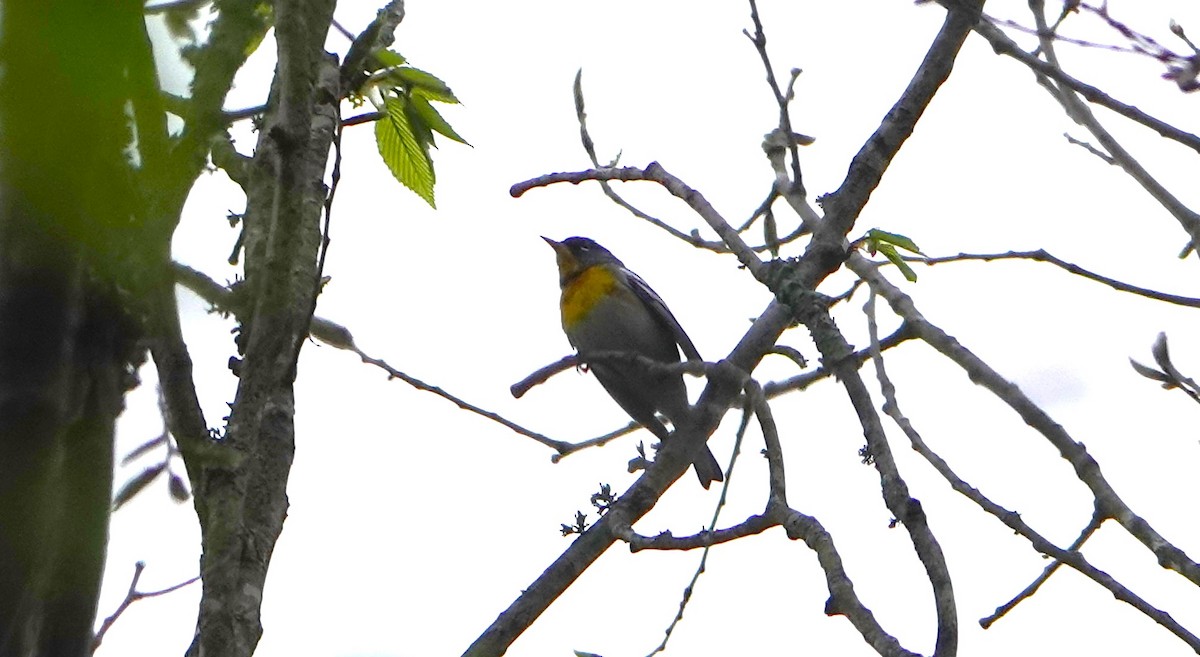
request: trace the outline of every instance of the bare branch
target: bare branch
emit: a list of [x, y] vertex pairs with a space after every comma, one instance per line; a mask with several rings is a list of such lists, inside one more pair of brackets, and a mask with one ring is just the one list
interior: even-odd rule
[[1070, 144], [1078, 146], [1095, 156], [1107, 164], [1115, 166], [1119, 166], [1116, 160], [1111, 156], [1087, 142], [1075, 138], [1068, 133], [1064, 133], [1064, 137]]
[[[964, 3], [951, 11], [913, 82], [855, 160], [835, 202], [836, 211], [823, 236], [817, 236], [787, 282], [800, 290], [805, 303], [787, 297], [787, 307], [777, 301], [768, 307], [721, 366], [732, 369], [728, 376], [709, 376], [709, 382], [694, 409], [693, 416], [660, 451], [655, 462], [600, 521], [585, 531], [464, 653], [471, 656], [498, 655], [614, 541], [613, 528], [628, 526], [652, 507], [665, 488], [682, 474], [744, 383], [743, 379], [795, 318], [809, 311], [808, 303], [816, 301], [814, 286], [840, 266], [846, 252], [845, 236], [886, 167], [947, 75], [971, 25], [978, 21], [978, 4]], [[728, 223], [695, 191], [654, 164], [645, 169], [614, 169], [550, 175], [513, 186], [513, 197], [539, 185], [588, 180], [656, 180], [702, 216], [759, 281], [766, 282], [771, 273]], [[930, 573], [940, 614], [952, 603], [948, 577], [941, 576], [940, 553], [928, 532], [919, 504], [910, 504], [907, 494], [895, 495], [896, 487], [889, 483], [888, 502], [904, 500], [899, 510], [914, 540], [918, 553]], [[836, 600], [845, 604], [848, 613], [868, 642], [883, 654], [910, 654], [879, 629], [867, 612], [846, 589], [849, 579], [828, 575]], [[938, 654], [948, 654], [956, 643], [956, 620], [943, 614], [939, 619]], [[830, 554], [808, 518], [789, 515], [787, 521], [797, 526], [788, 534], [823, 544], [818, 555]], [[834, 567], [822, 560], [827, 573]]]
[[404, 0], [390, 0], [377, 14], [376, 18], [352, 41], [340, 70], [342, 94], [346, 94], [357, 91], [367, 77], [365, 66], [368, 59], [378, 50], [388, 48], [394, 41], [394, 32], [405, 16]]
[[806, 197], [806, 191], [802, 181], [798, 150], [800, 140], [792, 128], [790, 119], [789, 104], [793, 98], [794, 84], [800, 73], [800, 69], [793, 69], [786, 95], [781, 89], [776, 79], [766, 48], [766, 38], [755, 0], [750, 0], [751, 17], [755, 30], [754, 35], [744, 32], [752, 42], [762, 61], [766, 74], [766, 80], [775, 98], [779, 111], [779, 133], [783, 135], [787, 143], [787, 149], [791, 156], [792, 168], [789, 186], [775, 189], [779, 194], [795, 194]]
[[91, 652], [94, 653], [100, 646], [106, 634], [125, 611], [134, 603], [144, 599], [165, 595], [185, 587], [200, 580], [200, 576], [196, 576], [182, 582], [166, 588], [153, 591], [138, 591], [138, 584], [146, 566], [145, 562], [139, 561], [135, 565], [135, 569], [125, 597], [114, 612], [104, 620], [94, 636], [91, 646]]
[[[389, 365], [386, 361], [369, 356], [354, 345], [350, 330], [328, 319], [313, 317], [310, 327], [310, 336], [330, 345], [357, 353], [365, 363], [372, 364], [388, 373], [389, 377], [401, 380], [413, 387], [440, 396], [463, 409], [498, 423], [521, 435], [528, 437], [557, 451], [555, 462], [561, 457], [587, 447], [601, 445], [621, 435], [625, 435], [637, 425], [591, 441], [575, 444], [553, 439], [523, 427], [497, 414], [474, 405], [438, 387], [411, 376]], [[172, 264], [177, 281], [217, 308], [235, 314], [239, 313], [233, 293], [201, 272], [179, 263]], [[556, 373], [576, 364], [576, 356], [568, 356], [555, 363], [540, 370], [514, 386], [522, 395], [533, 386]]]
[[754, 515], [736, 525], [721, 530], [707, 530], [688, 536], [676, 537], [668, 531], [652, 537], [636, 535], [629, 542], [631, 551], [652, 550], [661, 550], [670, 551], [699, 549], [732, 541], [748, 536], [759, 534], [779, 524], [777, 521], [764, 515]]
[[[1070, 566], [1107, 589], [1118, 599], [1131, 605], [1172, 632], [1195, 649], [1200, 648], [1200, 640], [1166, 613], [1152, 606], [1106, 573], [1092, 566], [1078, 550], [1086, 536], [1080, 538], [1070, 550], [1061, 549], [1036, 532], [1023, 521], [1018, 513], [1005, 509], [962, 480], [939, 455], [931, 449], [900, 410], [892, 383], [886, 374], [881, 355], [875, 355], [876, 371], [886, 399], [884, 408], [909, 439], [914, 449], [931, 464], [940, 475], [957, 491], [1000, 520], [1015, 532], [1027, 539], [1036, 550]], [[868, 307], [868, 327], [871, 332], [873, 345], [878, 343], [877, 329], [874, 325], [873, 294]], [[883, 292], [888, 283], [881, 277], [877, 276], [867, 280], [873, 291], [887, 297]], [[1105, 517], [1098, 503], [1091, 523], [1098, 527]], [[856, 272], [864, 260], [857, 256], [849, 264]], [[906, 322], [914, 319], [904, 314]], [[889, 303], [895, 311], [896, 307], [889, 298]], [[1098, 476], [1099, 468], [1095, 465], [1094, 469]], [[932, 331], [937, 328], [927, 324]], [[973, 375], [972, 380], [979, 382]]]
[[1200, 137], [1180, 129], [1165, 121], [1156, 118], [1131, 105], [1118, 101], [1096, 87], [1087, 84], [1069, 75], [1057, 67], [1049, 64], [1026, 52], [994, 25], [982, 19], [974, 28], [977, 33], [987, 40], [996, 53], [1010, 57], [1020, 62], [1035, 72], [1048, 77], [1058, 84], [1079, 94], [1090, 102], [1104, 107], [1152, 130], [1164, 137], [1177, 142], [1200, 153]]
[[764, 274], [763, 264], [738, 234], [698, 191], [694, 190], [672, 175], [656, 162], [652, 162], [644, 169], [631, 167], [596, 169], [582, 171], [551, 173], [515, 184], [509, 189], [512, 197], [519, 197], [531, 189], [563, 182], [575, 184], [590, 180], [601, 181], [650, 181], [658, 183], [673, 195], [684, 201], [698, 214], [721, 236], [728, 248], [738, 256], [740, 262], [753, 273]]
[[[953, 338], [924, 318], [909, 297], [879, 274], [878, 268], [855, 252], [847, 261], [847, 266], [887, 300], [893, 311], [904, 319], [921, 339], [964, 369], [972, 381], [986, 388], [1017, 412], [1026, 423], [1044, 436], [1074, 468], [1076, 475], [1092, 492], [1097, 507], [1108, 518], [1114, 519], [1153, 553], [1162, 567], [1175, 571], [1195, 584], [1200, 584], [1200, 565], [1154, 530], [1146, 520], [1132, 511], [1102, 474], [1099, 465], [1082, 444], [1075, 441], [1065, 430], [1016, 386], [1007, 380]], [[1034, 547], [1044, 552], [1038, 544]]]
[[[703, 240], [696, 231], [688, 234], [651, 215], [647, 214], [631, 204], [613, 190], [606, 180], [599, 180], [603, 193], [615, 203], [637, 217], [644, 220], [677, 238], [694, 246], [720, 252], [728, 252], [723, 243]], [[596, 154], [595, 146], [587, 127], [585, 106], [582, 88], [582, 68], [575, 75], [573, 93], [577, 119], [579, 125], [582, 145], [594, 167], [603, 168], [607, 165], [601, 165]], [[616, 167], [616, 159], [606, 167]]]
[[929, 526], [920, 501], [910, 495], [907, 485], [900, 473], [889, 446], [879, 417], [869, 393], [852, 358], [853, 351], [827, 311], [814, 302], [803, 312], [798, 312], [797, 317], [809, 330], [823, 358], [842, 385], [855, 410], [867, 441], [866, 453], [878, 472], [885, 506], [909, 533], [915, 551], [925, 570], [933, 590], [938, 622], [938, 633], [934, 655], [954, 655], [958, 638], [957, 615], [952, 583], [944, 555]]
[[510, 392], [514, 398], [521, 398], [534, 387], [543, 383], [553, 376], [563, 371], [580, 365], [579, 359], [576, 354], [571, 354], [538, 369], [510, 387]]
[[499, 655], [544, 612], [546, 608], [616, 541], [620, 527], [629, 527], [651, 509], [665, 490], [690, 467], [695, 455], [719, 424], [732, 400], [745, 384], [746, 372], [750, 371], [789, 322], [788, 314], [776, 303], [772, 303], [728, 356], [709, 372], [708, 384], [695, 406], [688, 423], [680, 427], [659, 451], [654, 462], [612, 506], [600, 520], [589, 528], [534, 581], [475, 641], [463, 655], [474, 657]]
[[844, 615], [869, 645], [881, 655], [889, 657], [920, 657], [915, 653], [907, 650], [892, 636], [882, 629], [871, 611], [859, 600], [831, 536], [817, 519], [790, 508], [777, 506], [772, 508], [771, 513], [785, 529], [789, 538], [804, 541], [808, 547], [816, 553], [820, 565], [825, 574], [826, 584], [830, 594], [825, 606], [826, 615]]
[[[763, 386], [767, 399], [773, 399], [781, 395], [791, 392], [805, 389], [811, 385], [835, 375], [827, 367], [823, 366], [809, 372], [778, 381], [769, 382]], [[880, 341], [881, 349], [885, 351], [917, 337], [915, 333], [908, 328], [907, 324], [902, 324], [897, 330]], [[856, 367], [860, 367], [871, 356], [869, 347], [853, 352], [852, 359]]]
[[1200, 298], [1180, 296], [1140, 287], [1098, 274], [1072, 263], [1063, 260], [1042, 249], [1031, 251], [1014, 251], [992, 254], [974, 254], [960, 253], [953, 256], [931, 257], [904, 257], [905, 260], [923, 263], [930, 266], [952, 262], [1008, 260], [1030, 260], [1052, 264], [1068, 272], [1105, 285], [1117, 290], [1156, 300], [1187, 307], [1200, 308]]
[[[752, 415], [752, 403], [748, 401], [743, 413], [743, 417], [737, 432], [733, 455], [725, 477], [721, 495], [715, 507], [713, 515], [707, 530], [701, 534], [707, 539], [700, 547], [703, 548], [700, 561], [689, 583], [685, 588], [676, 615], [664, 632], [664, 637], [660, 644], [647, 656], [650, 657], [664, 651], [674, 630], [682, 620], [688, 603], [700, 577], [705, 571], [709, 552], [713, 544], [711, 539], [717, 536], [716, 526], [721, 511], [725, 505], [733, 477], [734, 467], [741, 450], [741, 446]], [[746, 386], [750, 397], [756, 397], [762, 402], [761, 390], [752, 379], [747, 378]], [[754, 516], [739, 525], [745, 530], [749, 530], [745, 525], [752, 524], [753, 518], [759, 518], [763, 516]], [[630, 541], [631, 549], [636, 551], [634, 541]], [[733, 540], [733, 535], [726, 540]], [[759, 531], [765, 531], [765, 527]], [[632, 527], [629, 532], [632, 535]]]
[[563, 441], [556, 440], [525, 428], [497, 414], [474, 405], [436, 386], [426, 383], [391, 366], [383, 360], [374, 358], [355, 348], [354, 351], [359, 354], [363, 362], [374, 365], [387, 372], [390, 378], [398, 379], [419, 390], [429, 392], [455, 404], [460, 408], [500, 424], [521, 435], [528, 437], [561, 453], [572, 451], [572, 445]]
[[753, 378], [747, 382], [746, 391], [749, 402], [753, 407], [764, 438], [764, 450], [769, 472], [769, 494], [767, 506], [768, 515], [771, 508], [787, 506], [786, 481], [782, 445], [774, 418], [763, 390]]
[[207, 466], [233, 465], [236, 455], [214, 440], [201, 408], [193, 377], [193, 364], [184, 339], [173, 284], [159, 285], [154, 290], [156, 312], [150, 320], [150, 349], [157, 371], [163, 403], [164, 418], [171, 433], [178, 443], [193, 489], [198, 491], [202, 486], [201, 470]]
[[[825, 220], [818, 232], [828, 234], [811, 242], [807, 253], [840, 247], [872, 192], [878, 185], [891, 161], [911, 134], [916, 124], [943, 83], [948, 79], [960, 50], [972, 27], [978, 23], [982, 2], [962, 0], [948, 4], [947, 15], [941, 29], [926, 54], [918, 70], [900, 97], [881, 122], [879, 127], [854, 157], [843, 184], [824, 200]], [[786, 195], [791, 203], [794, 196]], [[837, 266], [830, 262], [824, 267]]]
[[342, 126], [345, 127], [375, 122], [383, 118], [387, 115], [382, 112], [375, 111], [360, 114], [347, 118], [342, 121]]
[[[1190, 209], [1153, 177], [1100, 123], [1091, 110], [1072, 90], [1055, 87], [1053, 94], [1071, 119], [1088, 130], [1119, 167], [1132, 178], [1176, 219], [1188, 234], [1193, 245], [1200, 244], [1200, 215]], [[1040, 38], [1042, 51], [1047, 63], [1055, 69], [1060, 69], [1052, 40], [1048, 34]], [[1044, 14], [1034, 5], [1030, 5], [1040, 31], [1047, 30]]]
[[[1011, 600], [997, 608], [993, 614], [978, 621], [981, 627], [987, 629], [1011, 610], [1015, 608], [1017, 604], [1033, 595], [1063, 563], [1057, 559], [1052, 561], [1034, 581]], [[1103, 521], [1099, 514], [1094, 513], [1090, 521], [1077, 538], [1067, 550], [1072, 551], [1078, 551], [1082, 546], [1099, 528]]]

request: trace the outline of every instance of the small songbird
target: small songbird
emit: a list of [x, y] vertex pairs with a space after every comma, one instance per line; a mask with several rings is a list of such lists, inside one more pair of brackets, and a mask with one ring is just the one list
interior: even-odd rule
[[[573, 236], [561, 242], [542, 237], [555, 250], [562, 292], [560, 302], [562, 325], [568, 339], [586, 362], [588, 353], [611, 352], [634, 353], [667, 364], [680, 363], [679, 347], [689, 359], [701, 359], [695, 346], [658, 294], [610, 252], [591, 239]], [[661, 440], [668, 438], [670, 433], [655, 413], [662, 413], [677, 427], [688, 412], [689, 404], [682, 374], [655, 373], [636, 363], [589, 362], [590, 370], [616, 403], [634, 419]], [[692, 464], [702, 485], [706, 490], [712, 481], [724, 481], [722, 470], [707, 446]]]

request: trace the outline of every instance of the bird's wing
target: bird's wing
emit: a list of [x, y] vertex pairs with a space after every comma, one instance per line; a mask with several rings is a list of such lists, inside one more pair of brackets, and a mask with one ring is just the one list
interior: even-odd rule
[[623, 269], [630, 285], [637, 296], [672, 333], [677, 343], [682, 349], [687, 359], [692, 360], [702, 360], [695, 346], [678, 321], [658, 294], [640, 277], [627, 269]]

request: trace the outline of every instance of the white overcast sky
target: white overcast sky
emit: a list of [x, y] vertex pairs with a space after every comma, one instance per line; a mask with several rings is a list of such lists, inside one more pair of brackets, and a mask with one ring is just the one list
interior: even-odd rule
[[[516, 401], [507, 387], [570, 349], [558, 326], [554, 258], [539, 237], [591, 236], [612, 250], [665, 297], [706, 359], [723, 357], [770, 298], [731, 257], [697, 252], [608, 202], [594, 185], [552, 187], [510, 199], [509, 185], [547, 172], [585, 169], [571, 97], [572, 77], [582, 67], [591, 129], [601, 156], [641, 167], [654, 160], [701, 192], [732, 224], [743, 221], [768, 191], [772, 176], [759, 144], [778, 116], [757, 55], [741, 32], [750, 26], [748, 3], [671, 0], [464, 2], [411, 0], [395, 46], [413, 64], [445, 79], [464, 103], [444, 113], [474, 149], [443, 141], [437, 153], [437, 212], [393, 181], [376, 152], [370, 126], [348, 128], [320, 314], [349, 327], [365, 352], [539, 432], [578, 441], [620, 426], [626, 418], [590, 377], [566, 372]], [[623, 470], [642, 434], [550, 464], [550, 450], [362, 364], [353, 354], [309, 342], [301, 357], [291, 506], [267, 581], [259, 655], [419, 656], [459, 654], [569, 543], [557, 534], [603, 480], [621, 491], [634, 479]], [[1061, 136], [1084, 137], [1026, 71], [972, 36], [946, 84], [874, 194], [851, 237], [875, 226], [910, 236], [930, 255], [1043, 248], [1072, 262], [1139, 285], [1199, 297], [1194, 260], [1177, 261], [1185, 233], [1129, 179]], [[1200, 371], [1195, 313], [1120, 294], [1042, 264], [1003, 262], [918, 268], [918, 284], [900, 283], [924, 313], [1036, 399], [1091, 451], [1130, 506], [1195, 558], [1200, 554], [1195, 406], [1131, 372], [1128, 356], [1147, 362], [1156, 333], [1168, 331], [1177, 364]], [[976, 623], [1027, 585], [1047, 563], [1019, 538], [949, 489], [889, 425], [893, 449], [946, 554], [956, 584], [962, 655], [1059, 654], [1189, 655], [1185, 645], [1080, 575], [1064, 571], [989, 631]], [[945, 14], [940, 7], [897, 0], [823, 2], [760, 1], [777, 75], [801, 67], [792, 125], [818, 140], [801, 154], [806, 186], [814, 197], [837, 189], [851, 158], [910, 79]], [[909, 650], [932, 652], [936, 627], [930, 589], [903, 528], [889, 529], [876, 472], [858, 461], [863, 435], [839, 386], [828, 382], [777, 401], [793, 507], [818, 517], [832, 533], [862, 601]], [[1090, 496], [1047, 442], [930, 348], [911, 342], [886, 357], [906, 411], [924, 436], [966, 479], [1060, 545], [1067, 545], [1091, 515]], [[715, 549], [668, 651], [674, 654], [873, 654], [845, 619], [822, 615], [828, 593], [813, 552], [776, 530]], [[638, 553], [616, 546], [512, 646], [512, 655], [645, 655], [658, 644], [699, 558], [699, 553]], [[148, 562], [143, 588], [166, 587], [196, 574], [200, 547], [194, 512], [157, 485], [115, 515], [101, 615], [112, 613], [137, 559]], [[1200, 95], [1181, 95], [1150, 59], [1061, 47], [1067, 70], [1193, 133]], [[1194, 631], [1200, 631], [1200, 592], [1108, 525], [1084, 550], [1091, 560]], [[224, 217], [243, 208], [241, 194], [220, 175], [200, 179], [175, 241], [175, 257], [224, 282], [238, 272], [224, 262], [236, 237]], [[106, 638], [99, 657], [181, 654], [192, 639], [199, 587], [134, 605]], [[219, 427], [237, 384], [224, 365], [232, 353], [231, 324], [180, 293], [207, 420]], [[1144, 164], [1193, 208], [1200, 208], [1195, 153], [1099, 112]], [[719, 492], [700, 490], [689, 473], [636, 528], [643, 533], [693, 533], [709, 519]], [[759, 437], [744, 444], [723, 525], [760, 511], [767, 491]], [[1171, 17], [1200, 36], [1196, 3], [1115, 0], [1112, 11], [1166, 41]], [[119, 456], [159, 431], [149, 369], [120, 425]], [[267, 39], [228, 101], [230, 109], [262, 103], [269, 83], [275, 43]], [[617, 189], [683, 231], [703, 223], [660, 189], [642, 182]], [[862, 292], [837, 317], [852, 343], [867, 345]], [[354, 32], [374, 17], [375, 1], [342, 1], [335, 16]], [[1025, 1], [988, 2], [988, 11], [1030, 24]], [[728, 459], [736, 416], [711, 441], [718, 458]], [[788, 363], [768, 361], [756, 375], [763, 381], [796, 373]], [[815, 361], [817, 354], [800, 328], [782, 339]], [[166, 62], [168, 88], [186, 86], [186, 72]], [[1077, 34], [1113, 38], [1079, 17]], [[838, 294], [849, 280], [839, 275], [822, 290]], [[238, 147], [248, 153], [255, 138], [242, 127]], [[346, 40], [334, 35], [329, 48], [344, 53]], [[779, 204], [781, 224], [795, 219]]]

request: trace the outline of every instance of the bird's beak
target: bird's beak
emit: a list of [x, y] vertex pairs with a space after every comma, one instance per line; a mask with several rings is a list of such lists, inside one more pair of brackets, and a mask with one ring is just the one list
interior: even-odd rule
[[561, 242], [555, 241], [542, 235], [542, 239], [545, 240], [556, 253], [557, 259], [560, 265], [565, 261], [571, 261], [575, 259], [571, 255], [570, 250]]
[[546, 241], [554, 250], [556, 254], [556, 261], [560, 275], [560, 283], [564, 282], [578, 267], [578, 262], [571, 250], [562, 243], [543, 236], [542, 239]]

